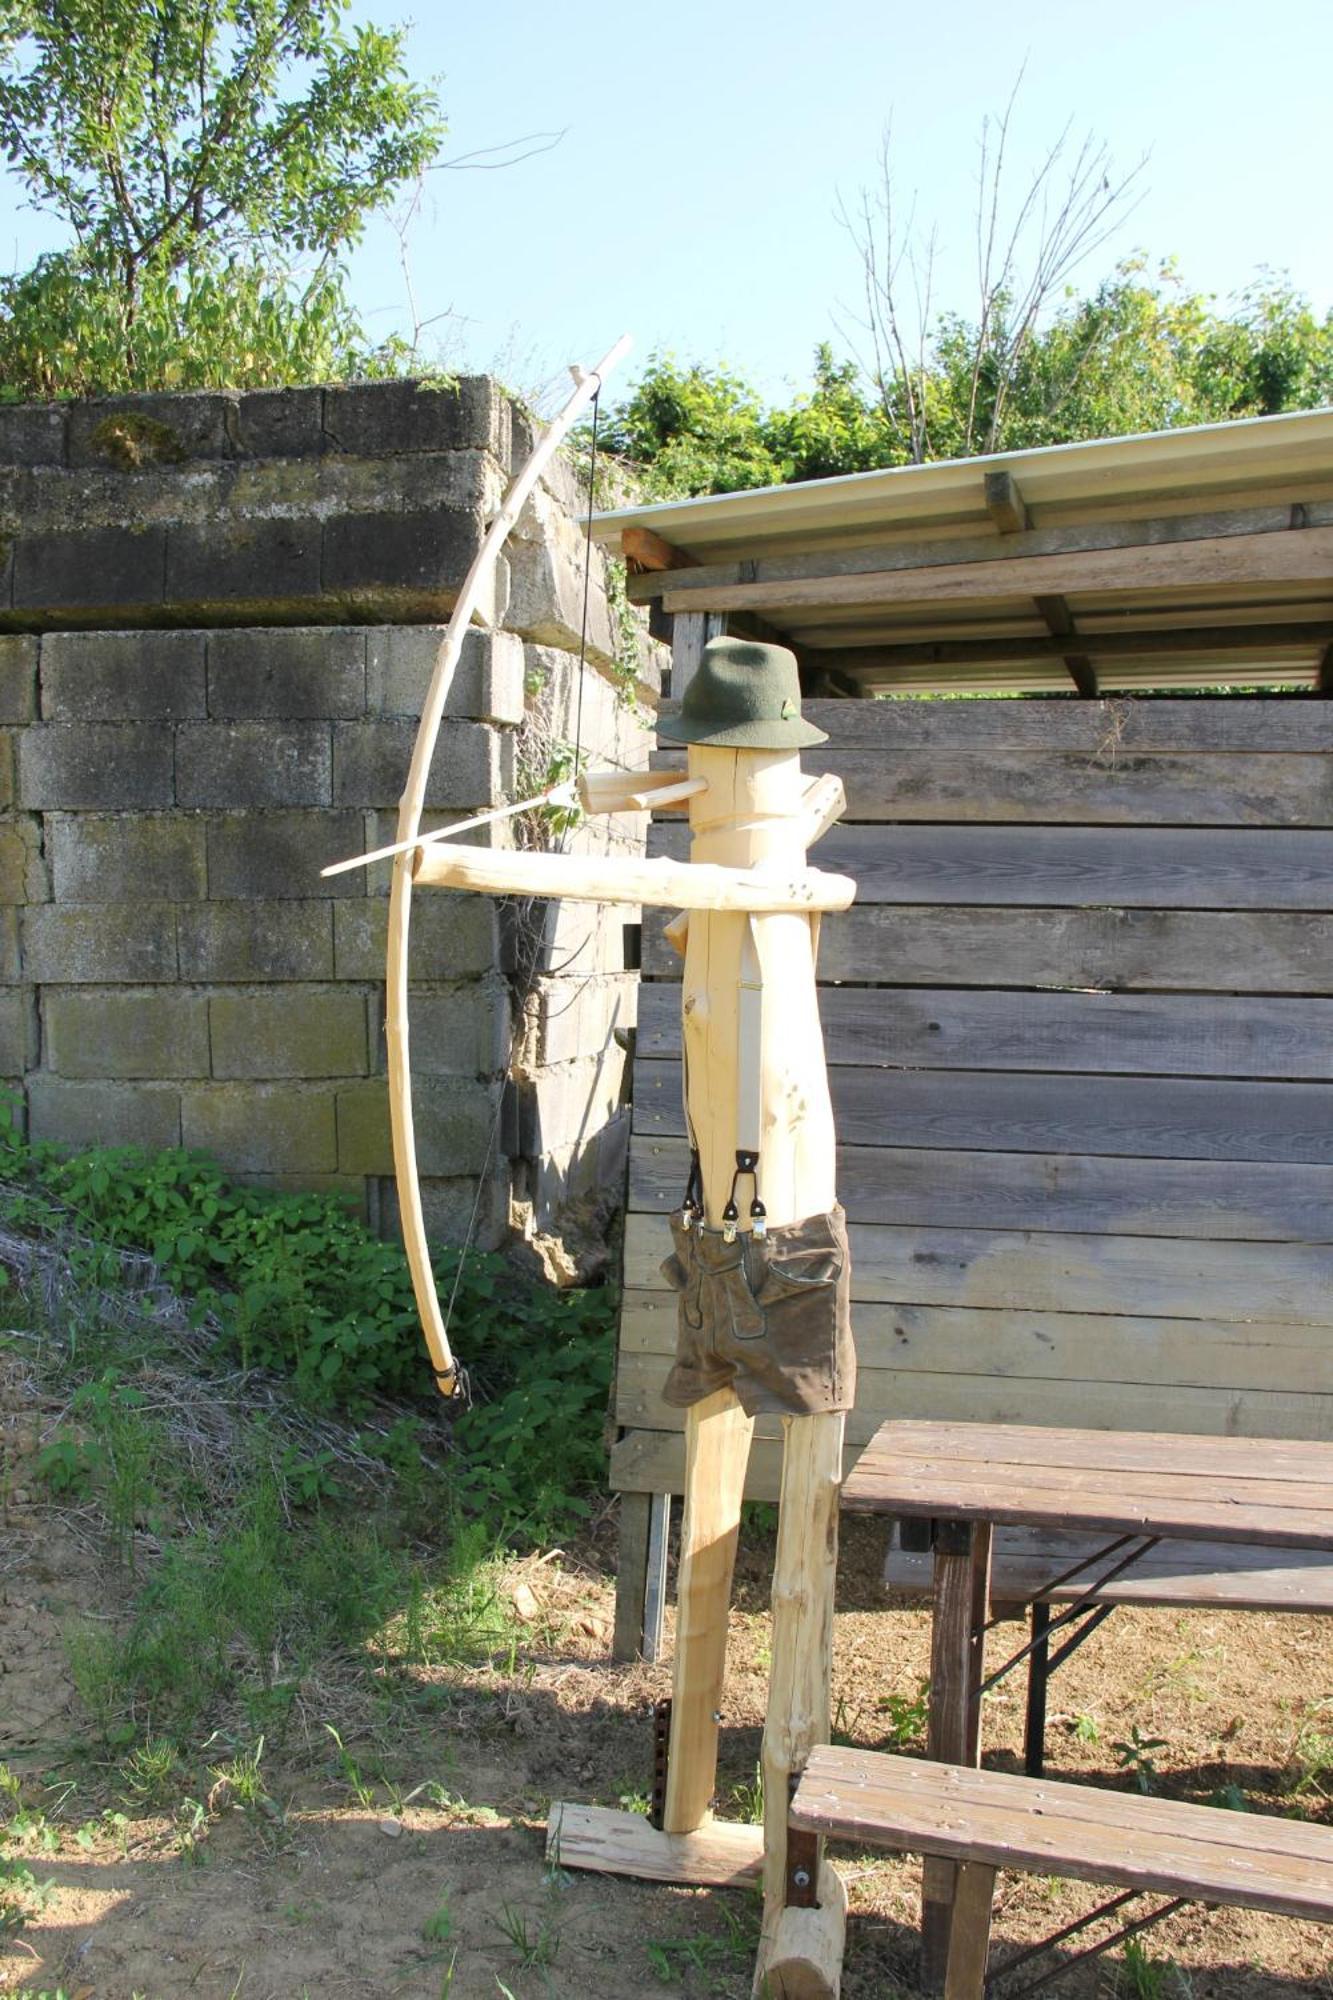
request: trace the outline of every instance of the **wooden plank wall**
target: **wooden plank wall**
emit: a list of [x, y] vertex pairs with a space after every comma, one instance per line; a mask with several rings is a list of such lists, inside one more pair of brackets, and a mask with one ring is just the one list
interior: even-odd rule
[[[860, 1391], [848, 1429], [852, 1455], [888, 1414], [1316, 1438], [1333, 1437], [1333, 705], [1314, 698], [1123, 701], [845, 701], [807, 705], [832, 741], [805, 762], [844, 775], [850, 808], [815, 857], [859, 880], [857, 905], [825, 923], [819, 975], [840, 1140], [840, 1192], [851, 1222]], [[681, 1420], [660, 1395], [674, 1342], [674, 1301], [657, 1274], [687, 1170], [680, 1099], [678, 966], [648, 912], [634, 1082], [634, 1136], [611, 1484], [627, 1491], [680, 1490]], [[755, 1446], [750, 1492], [774, 1493], [778, 1455], [772, 1442]], [[685, 828], [665, 822], [653, 831], [655, 852], [686, 852]]]

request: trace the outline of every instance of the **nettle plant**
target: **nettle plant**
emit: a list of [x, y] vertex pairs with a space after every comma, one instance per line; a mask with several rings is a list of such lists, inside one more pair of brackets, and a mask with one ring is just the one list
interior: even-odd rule
[[[411, 1282], [402, 1249], [373, 1235], [340, 1201], [327, 1195], [282, 1193], [230, 1183], [216, 1165], [194, 1153], [116, 1148], [69, 1154], [22, 1137], [10, 1106], [0, 1108], [0, 1198], [9, 1227], [58, 1242], [95, 1317], [96, 1300], [126, 1281], [127, 1260], [147, 1261], [196, 1324], [213, 1327], [219, 1364], [282, 1374], [310, 1406], [358, 1415], [386, 1399], [438, 1405], [425, 1367]], [[453, 1419], [457, 1497], [499, 1530], [527, 1535], [587, 1509], [580, 1492], [601, 1481], [602, 1429], [613, 1365], [615, 1296], [609, 1289], [560, 1290], [526, 1276], [497, 1254], [443, 1248], [436, 1257], [436, 1276], [472, 1372], [474, 1405]], [[93, 1469], [74, 1463], [50, 1468], [73, 1487]]]

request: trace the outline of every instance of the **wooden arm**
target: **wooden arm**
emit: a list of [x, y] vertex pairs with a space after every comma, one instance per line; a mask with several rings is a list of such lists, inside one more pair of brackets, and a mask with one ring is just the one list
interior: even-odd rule
[[802, 801], [805, 845], [809, 847], [819, 840], [842, 815], [846, 808], [846, 794], [842, 779], [835, 774], [829, 773], [813, 780], [806, 786]]
[[579, 799], [587, 813], [679, 809], [689, 798], [708, 789], [706, 779], [690, 778], [680, 771], [640, 772], [601, 770], [583, 772], [578, 779]]
[[420, 850], [414, 863], [414, 879], [423, 885], [472, 889], [496, 894], [612, 902], [655, 907], [743, 912], [844, 910], [854, 899], [857, 884], [847, 877], [812, 869], [765, 871], [661, 859], [651, 860], [486, 849], [459, 842]]

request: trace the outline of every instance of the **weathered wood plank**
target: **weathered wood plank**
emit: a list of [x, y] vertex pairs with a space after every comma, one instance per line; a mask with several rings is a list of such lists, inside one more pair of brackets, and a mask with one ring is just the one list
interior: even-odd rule
[[[1224, 753], [1124, 755], [1113, 761], [1089, 759], [1078, 752], [1037, 752], [1018, 746], [957, 752], [815, 748], [802, 759], [811, 774], [836, 773], [845, 782], [848, 821], [1040, 822], [1061, 825], [1319, 827], [1333, 826], [1333, 760], [1321, 755]], [[659, 770], [685, 769], [682, 758], [664, 754], [656, 760]]]
[[[845, 1146], [838, 1150], [838, 1196], [851, 1221], [950, 1227], [1269, 1241], [1333, 1242], [1333, 1168], [1287, 1163], [1161, 1160], [1134, 1158]], [[663, 1217], [680, 1204], [688, 1171], [688, 1149], [685, 1139], [637, 1134], [630, 1146], [629, 1208]]]
[[[1333, 1000], [1215, 997], [1203, 1008], [1194, 997], [915, 989], [898, 992], [889, 1001], [881, 987], [824, 987], [819, 995], [828, 1062], [888, 1068], [1008, 1070], [1333, 1080]], [[680, 1049], [680, 992], [664, 984], [648, 983], [641, 988], [637, 1048], [642, 1057], [675, 1057]]]
[[[1171, 1540], [1138, 1556], [1133, 1568], [1110, 1580], [1096, 1594], [1099, 1602], [1313, 1614], [1333, 1612], [1333, 1558], [1309, 1551], [1247, 1548], [1236, 1544]], [[1074, 1600], [1107, 1571], [1106, 1560], [1096, 1561], [1105, 1547], [1104, 1536], [1010, 1527], [997, 1531], [992, 1558], [991, 1603], [1024, 1606], [1040, 1595], [1058, 1603]], [[885, 1562], [885, 1589], [915, 1596], [929, 1595], [932, 1585], [932, 1553], [905, 1550], [894, 1543]], [[1081, 1561], [1091, 1565], [1062, 1584], [1054, 1582]]]
[[1194, 1439], [1182, 1444], [1173, 1432], [1158, 1426], [1129, 1437], [1094, 1435], [1087, 1425], [1054, 1428], [1017, 1422], [991, 1427], [944, 1418], [894, 1423], [885, 1430], [874, 1458], [867, 1461], [866, 1476], [876, 1461], [891, 1465], [915, 1457], [937, 1467], [942, 1457], [970, 1461], [985, 1468], [1059, 1465], [1071, 1470], [1154, 1472], [1164, 1467], [1206, 1477], [1221, 1469], [1234, 1481], [1280, 1476], [1298, 1484], [1308, 1499], [1311, 1483], [1333, 1488], [1333, 1463], [1327, 1443], [1308, 1441], [1271, 1446], [1262, 1439], [1233, 1436], [1214, 1448]]
[[662, 600], [666, 611], [737, 611], [809, 606], [927, 604], [1128, 590], [1139, 594], [1220, 585], [1233, 587], [1261, 583], [1322, 584], [1333, 574], [1333, 527], [1315, 527], [1290, 532], [1227, 536], [1118, 549], [1105, 548], [1060, 554], [1008, 555], [977, 562], [943, 562], [916, 567], [727, 584], [677, 586], [676, 572]]
[[[905, 987], [951, 985], [1000, 987], [1327, 995], [1333, 991], [1333, 917], [1271, 911], [1222, 913], [1106, 907], [1085, 910], [881, 905], [858, 903], [848, 912], [825, 919], [821, 932], [820, 979]], [[662, 922], [651, 912], [643, 925], [643, 964], [648, 978], [679, 978], [679, 961], [661, 938]]]
[[[1151, 1430], [1166, 1422], [1175, 1433], [1210, 1437], [1245, 1436], [1268, 1440], [1333, 1440], [1333, 1397], [1275, 1392], [1164, 1388], [1158, 1385], [1086, 1383], [903, 1372], [894, 1393], [893, 1415], [909, 1417], [955, 1416], [962, 1420], [1084, 1425], [1116, 1434]], [[683, 1415], [664, 1409], [660, 1428], [626, 1431], [610, 1452], [610, 1487], [614, 1491], [681, 1492], [684, 1462]], [[758, 1418], [745, 1491], [746, 1499], [776, 1500], [779, 1490], [780, 1458], [779, 1419]], [[866, 1446], [857, 1435], [858, 1412], [849, 1415], [845, 1472], [850, 1472]]]
[[[939, 1306], [996, 1307], [1029, 1311], [1105, 1313], [1224, 1322], [1327, 1326], [1333, 1323], [1333, 1251], [1328, 1246], [1255, 1244], [1181, 1239], [914, 1228], [864, 1224], [851, 1229], [853, 1300]], [[624, 1265], [625, 1285], [646, 1290], [666, 1289], [658, 1268], [671, 1247], [664, 1225], [656, 1218], [634, 1215], [627, 1221]]]
[[[803, 702], [803, 714], [829, 736], [820, 755], [925, 752], [962, 755], [970, 751], [1022, 750], [1042, 759], [1056, 754], [1079, 757], [1090, 763], [1111, 764], [1122, 758], [1230, 755], [1326, 755], [1333, 751], [1333, 710], [1325, 700], [1288, 697], [1275, 698], [1159, 699], [1108, 699], [1090, 703], [1067, 699], [932, 701], [884, 699], [855, 706], [844, 699]], [[660, 762], [677, 753], [662, 751]]]
[[[1132, 1155], [1176, 1159], [1222, 1159], [1333, 1164], [1333, 1094], [1326, 1084], [1218, 1081], [1198, 1079], [1043, 1075], [973, 1071], [904, 1072], [839, 1065], [829, 1072], [835, 1119], [845, 1144], [872, 1145], [883, 1142], [948, 1150]], [[643, 1059], [634, 1065], [635, 1131], [680, 1136], [684, 1130], [679, 1065]]]
[[1329, 1879], [1333, 1832], [1270, 1820], [1264, 1848], [1239, 1843], [1208, 1808], [1023, 1778], [822, 1745], [812, 1755], [793, 1807], [793, 1822], [810, 1830], [1004, 1868], [1020, 1868], [1110, 1886], [1117, 1885], [1327, 1921], [1333, 1916], [1333, 1891]]
[[[1333, 911], [1333, 831], [1012, 825], [839, 825], [830, 831], [820, 849], [820, 868], [856, 878], [859, 904], [958, 904], [1033, 908], [1103, 906], [1180, 909]], [[685, 829], [663, 824], [650, 829], [649, 855], [684, 859]]]
[[[883, 1370], [983, 1375], [1239, 1389], [1276, 1389], [1333, 1396], [1333, 1332], [1329, 1328], [1279, 1322], [1130, 1317], [1111, 1313], [1043, 1312], [857, 1302], [854, 1323], [862, 1390], [868, 1376]], [[676, 1347], [676, 1298], [670, 1292], [634, 1289], [625, 1292], [622, 1309], [618, 1421], [641, 1425], [647, 1418], [629, 1412], [647, 1397], [656, 1398]]]
[[[996, 532], [963, 536], [939, 534], [929, 539], [882, 540], [843, 548], [821, 548], [790, 554], [764, 554], [743, 564], [737, 560], [697, 566], [687, 581], [701, 592], [744, 581], [783, 582], [812, 575], [846, 575], [947, 564], [974, 563], [1105, 549], [1126, 549], [1290, 531], [1292, 519], [1291, 503], [1283, 501], [1257, 506], [1134, 519], [1100, 519], [1031, 529], [1017, 537], [1003, 538]], [[629, 588], [630, 601], [648, 601], [664, 588], [660, 578], [631, 578]], [[1305, 506], [1306, 522], [1313, 527], [1333, 522], [1333, 503], [1314, 499]]]

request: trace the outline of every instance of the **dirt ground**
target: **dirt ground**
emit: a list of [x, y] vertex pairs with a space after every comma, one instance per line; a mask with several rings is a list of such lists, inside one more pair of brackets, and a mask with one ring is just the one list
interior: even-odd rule
[[[379, 1730], [377, 1777], [361, 1797], [318, 1729], [280, 1765], [265, 1764], [266, 1802], [244, 1806], [221, 1787], [200, 1803], [194, 1822], [95, 1793], [62, 1799], [72, 1744], [84, 1733], [61, 1636], [70, 1613], [115, 1618], [115, 1583], [83, 1525], [25, 1483], [20, 1414], [12, 1414], [0, 1520], [0, 1755], [44, 1795], [49, 1845], [23, 1857], [52, 1893], [44, 1911], [0, 1948], [0, 1991], [86, 2000], [394, 2000], [533, 2000], [542, 1995], [608, 2000], [666, 1992], [746, 1996], [757, 1922], [754, 1898], [737, 1892], [676, 1890], [544, 1867], [543, 1826], [553, 1797], [614, 1803], [645, 1794], [651, 1782], [651, 1702], [669, 1689], [669, 1666], [609, 1664], [611, 1518], [587, 1551], [516, 1564], [506, 1581], [525, 1637], [502, 1665], [421, 1674], [421, 1706]], [[1120, 1752], [1157, 1766], [1152, 1782], [1164, 1794], [1237, 1803], [1333, 1821], [1333, 1770], [1333, 1648], [1330, 1621], [1237, 1614], [1120, 1613], [1062, 1671], [1051, 1693], [1050, 1770], [1114, 1786], [1133, 1783]], [[1333, 1999], [1333, 1932], [1274, 1918], [1189, 1908], [1147, 1935], [1137, 1968], [1114, 1957], [1061, 1972], [1050, 1990], [1073, 1995], [1194, 1996], [1194, 2000]], [[846, 1739], [881, 1746], [896, 1732], [915, 1748], [929, 1640], [925, 1612], [883, 1596], [879, 1524], [847, 1523], [836, 1634], [835, 1728]], [[910, 1860], [839, 1852], [852, 1904], [844, 1983], [846, 2000], [913, 1994], [918, 1865]], [[751, 1806], [765, 1696], [770, 1536], [758, 1530], [743, 1545], [732, 1630], [719, 1803], [734, 1818]], [[1079, 1885], [1003, 1877], [995, 1931], [1001, 1947], [1042, 1936], [1100, 1898]], [[1021, 1675], [987, 1699], [986, 1762], [1015, 1769], [1022, 1725]]]

